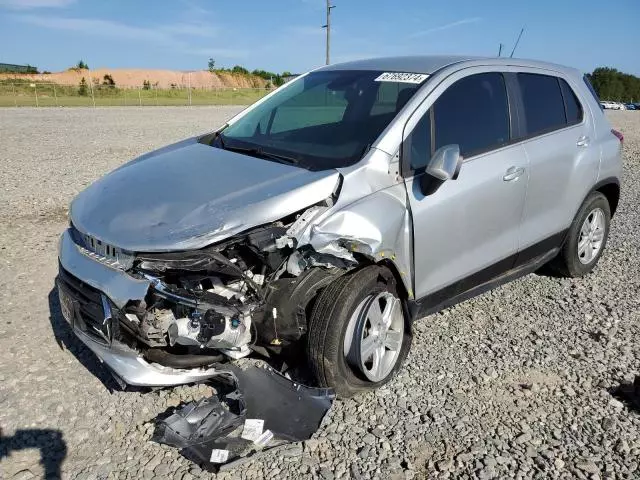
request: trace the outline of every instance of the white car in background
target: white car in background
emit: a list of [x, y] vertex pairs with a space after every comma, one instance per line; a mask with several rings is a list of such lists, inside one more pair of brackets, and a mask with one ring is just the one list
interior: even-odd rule
[[622, 103], [609, 101], [602, 101], [600, 102], [601, 106], [605, 109], [620, 110], [626, 110], [626, 108]]

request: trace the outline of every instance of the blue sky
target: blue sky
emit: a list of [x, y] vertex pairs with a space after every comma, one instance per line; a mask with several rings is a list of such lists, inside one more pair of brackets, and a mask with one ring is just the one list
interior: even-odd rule
[[[213, 57], [219, 66], [243, 65], [250, 69], [302, 72], [324, 63], [324, 0], [157, 0], [153, 1], [97, 0], [0, 0], [0, 62], [36, 65], [42, 70], [61, 71], [83, 58], [92, 68], [150, 68], [184, 70], [206, 69], [208, 57]], [[610, 66], [640, 76], [640, 0], [618, 0], [613, 4], [600, 0], [543, 0], [529, 1], [507, 0], [333, 0], [332, 58], [334, 62], [374, 56], [441, 53], [496, 55], [499, 43], [505, 44], [504, 52], [509, 54], [521, 27], [526, 28], [515, 56], [540, 59], [570, 65], [590, 72], [595, 66]]]

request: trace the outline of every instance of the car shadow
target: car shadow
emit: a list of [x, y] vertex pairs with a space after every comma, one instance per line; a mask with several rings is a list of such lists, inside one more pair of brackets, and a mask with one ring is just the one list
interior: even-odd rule
[[535, 275], [552, 278], [565, 278], [563, 275], [549, 265], [549, 263], [546, 263], [536, 270], [534, 272]]
[[13, 436], [4, 436], [0, 428], [0, 460], [6, 457], [9, 457], [12, 451], [36, 448], [40, 450], [40, 463], [43, 467], [45, 480], [62, 478], [61, 471], [62, 464], [67, 454], [67, 447], [60, 430], [52, 429], [18, 429]]
[[615, 387], [610, 388], [608, 391], [613, 397], [620, 401], [631, 410], [640, 413], [640, 376], [636, 376], [633, 382], [623, 383]]
[[49, 318], [56, 341], [61, 349], [69, 351], [83, 366], [102, 382], [106, 389], [110, 392], [121, 389], [108, 370], [99, 360], [91, 350], [87, 347], [77, 338], [68, 322], [63, 317], [60, 306], [57, 288], [55, 284], [48, 295], [49, 311]]

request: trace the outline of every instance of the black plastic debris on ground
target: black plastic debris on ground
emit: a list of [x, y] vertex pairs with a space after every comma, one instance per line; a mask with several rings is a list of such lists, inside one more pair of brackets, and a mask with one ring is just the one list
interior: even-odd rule
[[317, 430], [336, 397], [332, 389], [308, 387], [292, 381], [271, 368], [254, 366], [244, 369], [228, 365], [220, 369], [221, 374], [208, 382], [216, 388], [217, 395], [183, 405], [167, 418], [157, 420], [153, 440], [179, 448], [183, 456], [212, 470], [242, 461], [262, 451], [287, 443], [309, 439]]

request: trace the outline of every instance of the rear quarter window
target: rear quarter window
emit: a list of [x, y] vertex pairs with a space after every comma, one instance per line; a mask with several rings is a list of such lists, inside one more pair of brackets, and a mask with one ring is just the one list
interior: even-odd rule
[[565, 80], [559, 78], [560, 85], [565, 105], [566, 117], [568, 125], [573, 125], [581, 122], [583, 118], [583, 111], [582, 106], [579, 101], [573, 90]]
[[565, 108], [559, 82], [557, 77], [545, 75], [524, 73], [517, 73], [524, 108], [525, 126], [525, 137], [533, 136], [552, 131], [566, 126]]

